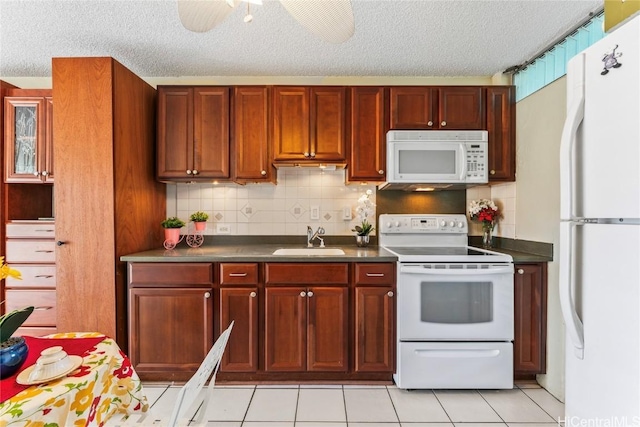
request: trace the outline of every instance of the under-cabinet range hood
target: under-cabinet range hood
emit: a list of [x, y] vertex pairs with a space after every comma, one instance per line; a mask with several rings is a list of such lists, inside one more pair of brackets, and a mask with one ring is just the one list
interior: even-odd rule
[[303, 168], [318, 168], [322, 170], [333, 171], [339, 169], [344, 169], [347, 165], [344, 163], [323, 162], [319, 161], [275, 161], [271, 164], [277, 169], [298, 167]]
[[488, 132], [484, 130], [444, 131], [395, 130], [387, 132], [387, 182], [379, 185], [378, 190], [430, 191], [441, 190], [459, 190], [488, 183]]

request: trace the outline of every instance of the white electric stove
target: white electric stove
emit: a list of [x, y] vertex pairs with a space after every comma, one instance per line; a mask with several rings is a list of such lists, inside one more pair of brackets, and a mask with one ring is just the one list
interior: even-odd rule
[[513, 261], [511, 256], [488, 250], [468, 246], [468, 227], [465, 215], [385, 214], [379, 217], [379, 244], [398, 257], [397, 276], [397, 366], [394, 380], [399, 388], [412, 389], [436, 388], [441, 389], [492, 389], [513, 387]]

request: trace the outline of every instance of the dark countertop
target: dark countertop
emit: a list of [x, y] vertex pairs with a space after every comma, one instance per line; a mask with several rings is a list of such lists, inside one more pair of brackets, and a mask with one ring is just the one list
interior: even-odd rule
[[[528, 241], [524, 240], [494, 237], [494, 245], [490, 250], [506, 254], [512, 256], [514, 263], [534, 263], [549, 262], [553, 261], [553, 245], [549, 243]], [[481, 241], [481, 236], [470, 236], [469, 241], [470, 246], [482, 248]]]
[[281, 248], [291, 248], [302, 249], [305, 245], [295, 244], [285, 244], [259, 243], [257, 244], [242, 244], [204, 245], [198, 248], [180, 247], [170, 250], [160, 249], [150, 250], [122, 256], [120, 260], [130, 262], [397, 262], [397, 257], [384, 249], [373, 244], [367, 247], [358, 247], [354, 244], [336, 245], [327, 246], [327, 248], [341, 248], [346, 255], [323, 256], [315, 255], [273, 255], [274, 251]]

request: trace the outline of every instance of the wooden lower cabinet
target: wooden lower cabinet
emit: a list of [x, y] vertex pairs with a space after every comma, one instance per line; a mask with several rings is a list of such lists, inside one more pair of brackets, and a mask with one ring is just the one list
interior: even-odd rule
[[258, 339], [259, 335], [258, 324], [258, 287], [235, 287], [233, 288], [221, 288], [219, 302], [220, 329], [224, 330], [233, 320], [234, 326], [222, 359], [220, 368], [220, 372], [254, 372], [258, 370]]
[[348, 366], [347, 347], [348, 287], [267, 287], [265, 291], [266, 308], [265, 315], [265, 371], [330, 371], [346, 372]]
[[347, 262], [313, 263], [247, 262], [233, 263], [163, 262], [159, 263], [129, 262], [129, 354], [134, 367], [142, 379], [148, 381], [181, 381], [189, 379], [197, 369], [220, 331], [235, 321], [220, 367], [217, 380], [221, 382], [273, 382], [292, 381], [309, 382], [322, 381], [343, 382], [376, 381], [391, 382], [395, 357], [395, 263], [359, 263]]
[[535, 263], [533, 264], [515, 264], [514, 293], [514, 333], [514, 370], [516, 379], [526, 379], [546, 372], [546, 328], [547, 284], [547, 263]]

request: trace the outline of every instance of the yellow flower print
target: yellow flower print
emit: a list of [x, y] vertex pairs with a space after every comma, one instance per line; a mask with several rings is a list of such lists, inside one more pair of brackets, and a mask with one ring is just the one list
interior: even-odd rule
[[71, 404], [70, 409], [75, 411], [77, 413], [82, 413], [89, 408], [93, 400], [93, 390], [96, 382], [92, 382], [84, 389], [78, 390], [78, 393], [76, 394], [74, 402]]
[[106, 398], [100, 405], [97, 411], [96, 421], [97, 421], [99, 425], [102, 424], [103, 419], [105, 415], [109, 415], [110, 408], [111, 404], [112, 403], [111, 398]]
[[121, 396], [127, 395], [130, 391], [134, 389], [135, 385], [130, 376], [125, 378], [119, 378], [113, 386], [112, 391], [114, 395]]
[[23, 391], [18, 394], [17, 396], [19, 396], [20, 400], [26, 400], [34, 397], [42, 393], [44, 391], [40, 388], [36, 387], [29, 387]]

